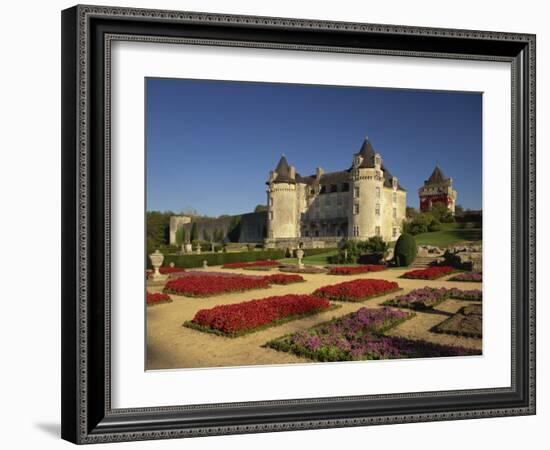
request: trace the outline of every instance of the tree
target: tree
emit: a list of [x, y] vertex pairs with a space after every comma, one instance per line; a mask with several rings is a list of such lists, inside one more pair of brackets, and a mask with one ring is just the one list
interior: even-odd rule
[[431, 208], [430, 212], [434, 218], [440, 222], [445, 223], [449, 223], [454, 222], [454, 218], [452, 212], [447, 208], [446, 204], [440, 202], [436, 202], [438, 203], [433, 204]]
[[230, 242], [237, 242], [239, 241], [240, 233], [240, 225], [241, 217], [239, 216], [234, 216], [231, 220], [227, 234], [227, 236]]
[[258, 204], [254, 209], [254, 211], [255, 213], [267, 211], [268, 210], [268, 206], [266, 205]]
[[195, 222], [193, 222], [191, 227], [190, 236], [190, 241], [193, 242], [197, 241], [199, 237], [199, 233], [197, 223]]
[[455, 206], [455, 215], [457, 214], [459, 215], [463, 213], [464, 211], [464, 209], [462, 205], [459, 204]]
[[210, 235], [207, 229], [205, 227], [203, 230], [203, 237], [204, 241], [209, 242], [212, 240]]
[[407, 206], [406, 209], [406, 217], [408, 218], [412, 218], [416, 217], [419, 213], [417, 209], [416, 208]]
[[414, 218], [408, 222], [403, 222], [403, 232], [413, 235], [434, 231], [438, 231], [441, 227], [440, 221], [433, 216], [431, 212], [427, 213], [420, 213]]
[[184, 227], [182, 226], [176, 230], [176, 244], [179, 246], [186, 242], [186, 231]]

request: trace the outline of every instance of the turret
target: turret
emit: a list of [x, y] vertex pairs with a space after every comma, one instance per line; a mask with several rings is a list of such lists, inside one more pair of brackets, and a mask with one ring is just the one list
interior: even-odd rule
[[368, 237], [381, 234], [382, 226], [382, 214], [383, 190], [384, 178], [382, 168], [382, 160], [381, 155], [375, 152], [368, 138], [366, 137], [360, 150], [353, 158], [353, 163], [351, 171], [351, 206], [348, 216], [348, 236], [353, 239], [365, 239]]
[[425, 212], [430, 210], [434, 204], [439, 203], [444, 204], [454, 215], [456, 202], [457, 193], [453, 188], [453, 179], [446, 177], [438, 164], [437, 163], [429, 178], [425, 180], [424, 184], [419, 190], [420, 211]]
[[299, 237], [299, 230], [300, 230], [297, 200], [297, 192], [296, 173], [295, 168], [289, 165], [284, 155], [283, 155], [274, 171], [270, 172], [269, 182], [267, 182], [268, 210], [267, 227], [268, 239], [288, 238]]

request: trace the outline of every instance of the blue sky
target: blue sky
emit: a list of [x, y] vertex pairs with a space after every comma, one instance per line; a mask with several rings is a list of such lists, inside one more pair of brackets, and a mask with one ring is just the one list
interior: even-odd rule
[[171, 210], [175, 213], [190, 207], [205, 215], [237, 214], [252, 211], [256, 204], [266, 204], [265, 181], [283, 153], [302, 175], [314, 174], [317, 164], [327, 171], [347, 169], [366, 136], [381, 155], [384, 163], [407, 191], [407, 204], [418, 208], [418, 189], [429, 176], [438, 161], [445, 174], [453, 178], [458, 195], [457, 203], [472, 209], [480, 209], [482, 198], [482, 94], [473, 93], [283, 84], [147, 78], [146, 86], [147, 210]]

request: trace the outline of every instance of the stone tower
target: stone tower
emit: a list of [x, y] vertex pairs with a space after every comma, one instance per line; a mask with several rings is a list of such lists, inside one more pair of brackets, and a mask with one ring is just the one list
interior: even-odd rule
[[284, 155], [283, 155], [274, 171], [270, 172], [267, 190], [268, 211], [267, 224], [267, 235], [268, 239], [294, 238], [299, 237], [300, 225], [300, 214], [298, 206], [298, 192], [300, 189], [297, 185], [295, 168], [289, 165]]
[[424, 185], [419, 190], [420, 209], [422, 213], [430, 210], [435, 203], [439, 203], [444, 204], [454, 215], [456, 202], [457, 193], [453, 188], [453, 179], [445, 176], [437, 163], [434, 169], [428, 180], [425, 180]]
[[359, 152], [354, 154], [351, 172], [351, 187], [350, 191], [351, 197], [351, 206], [348, 211], [348, 236], [353, 239], [365, 239], [371, 236], [382, 235], [383, 195], [384, 176], [381, 155], [375, 152], [368, 138], [365, 138], [364, 142]]

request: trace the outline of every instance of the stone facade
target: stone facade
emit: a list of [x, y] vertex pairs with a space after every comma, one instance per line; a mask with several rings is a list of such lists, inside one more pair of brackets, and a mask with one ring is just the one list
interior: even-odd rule
[[419, 190], [420, 208], [421, 212], [426, 212], [430, 210], [434, 204], [439, 203], [443, 204], [454, 214], [456, 205], [457, 193], [453, 188], [453, 179], [445, 176], [437, 164], [428, 180], [425, 180], [424, 185]]
[[187, 216], [170, 216], [169, 233], [169, 241], [170, 245], [177, 245], [176, 234], [178, 229], [182, 228], [185, 224], [189, 224], [191, 222], [191, 218]]
[[375, 152], [369, 140], [365, 139], [360, 151], [353, 155], [352, 165], [349, 169], [337, 172], [326, 173], [319, 167], [312, 176], [302, 176], [282, 157], [275, 170], [271, 171], [267, 183], [268, 210], [266, 246], [279, 246], [278, 243], [300, 240], [332, 241], [336, 238], [364, 239], [378, 235], [387, 241], [394, 241], [399, 237], [402, 223], [406, 215], [406, 192], [395, 178], [384, 165], [380, 154]]

